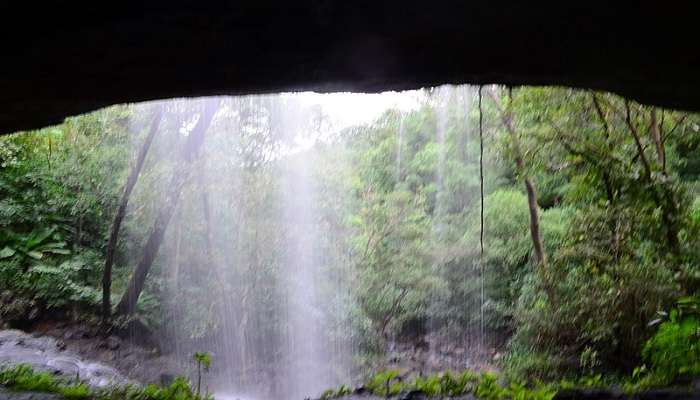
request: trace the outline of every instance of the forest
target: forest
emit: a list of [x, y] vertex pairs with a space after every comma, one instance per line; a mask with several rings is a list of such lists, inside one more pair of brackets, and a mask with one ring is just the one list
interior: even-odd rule
[[[549, 398], [570, 387], [619, 387], [629, 391], [657, 388], [698, 388], [700, 366], [700, 115], [645, 105], [609, 93], [557, 87], [445, 86], [411, 93], [412, 107], [387, 108], [369, 121], [341, 125], [323, 108], [292, 94], [174, 100], [114, 106], [67, 119], [60, 125], [0, 137], [0, 331], [15, 329], [37, 334], [80, 326], [95, 343], [108, 337], [155, 349], [169, 364], [153, 368], [180, 376], [170, 387], [96, 394], [85, 386], [45, 385], [67, 398], [199, 398], [205, 384], [207, 396], [248, 399], [342, 397], [360, 384], [381, 397], [416, 388], [431, 395], [454, 396], [472, 391], [478, 398]], [[49, 380], [39, 372], [5, 366], [0, 345], [0, 386], [37, 389], [20, 383], [22, 374]], [[138, 382], [126, 364], [114, 366], [122, 374]]]

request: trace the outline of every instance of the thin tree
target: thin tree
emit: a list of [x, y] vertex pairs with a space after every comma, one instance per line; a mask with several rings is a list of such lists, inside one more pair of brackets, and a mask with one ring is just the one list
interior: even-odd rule
[[629, 101], [625, 99], [625, 121], [637, 148], [637, 156], [644, 170], [643, 177], [650, 187], [650, 192], [654, 201], [661, 210], [661, 215], [666, 233], [666, 238], [672, 255], [676, 257], [680, 256], [680, 247], [678, 219], [679, 208], [669, 179], [665, 169], [665, 150], [663, 141], [660, 136], [660, 130], [656, 116], [656, 111], [651, 109], [649, 134], [657, 149], [658, 167], [660, 174], [665, 178], [660, 181], [655, 176], [655, 171], [652, 163], [645, 153], [645, 147], [641, 141], [641, 135], [632, 115]]
[[130, 196], [137, 181], [147, 155], [158, 129], [164, 113], [164, 105], [159, 105], [156, 109], [149, 131], [141, 147], [131, 171], [127, 179], [119, 205], [114, 217], [106, 251], [105, 262], [102, 281], [102, 310], [103, 318], [108, 319], [111, 315], [111, 292], [112, 272], [120, 228], [126, 213], [126, 211]]
[[501, 107], [500, 102], [492, 92], [489, 93], [500, 114], [502, 124], [510, 136], [512, 148], [518, 172], [523, 182], [526, 189], [530, 221], [530, 231], [535, 257], [536, 264], [543, 270], [547, 270], [547, 259], [543, 244], [541, 237], [537, 195], [534, 184], [527, 171], [521, 148], [519, 136], [514, 126], [512, 108], [512, 92], [509, 89], [508, 102], [505, 108]]
[[141, 259], [133, 273], [126, 291], [123, 295], [117, 307], [117, 315], [129, 315], [135, 311], [136, 305], [151, 266], [157, 254], [174, 211], [179, 201], [181, 192], [190, 174], [193, 162], [204, 140], [205, 134], [218, 108], [218, 101], [206, 101], [204, 107], [196, 125], [189, 135], [183, 148], [169, 186], [169, 191], [163, 205], [159, 211], [148, 239], [143, 251]]

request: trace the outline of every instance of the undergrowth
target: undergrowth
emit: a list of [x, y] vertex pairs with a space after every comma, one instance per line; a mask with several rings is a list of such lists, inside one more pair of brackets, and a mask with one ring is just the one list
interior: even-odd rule
[[143, 387], [129, 385], [99, 389], [93, 389], [83, 383], [73, 381], [45, 372], [35, 371], [31, 366], [22, 364], [10, 367], [0, 367], [0, 385], [14, 391], [26, 391], [52, 393], [58, 394], [68, 400], [199, 400], [213, 400], [211, 394], [199, 395], [194, 392], [185, 378], [180, 377], [175, 379], [171, 385], [167, 386], [148, 385]]
[[[447, 372], [405, 380], [397, 370], [387, 370], [378, 372], [363, 385], [363, 389], [377, 396], [389, 397], [408, 392], [417, 391], [424, 393], [428, 398], [442, 398], [455, 397], [471, 394], [482, 400], [552, 400], [558, 391], [577, 389], [598, 389], [613, 388], [626, 393], [631, 394], [650, 389], [669, 386], [669, 382], [656, 372], [638, 368], [632, 376], [605, 376], [601, 374], [588, 375], [573, 379], [565, 379], [554, 382], [544, 383], [538, 380], [528, 382], [515, 380], [510, 381], [493, 373], [480, 373], [468, 370], [459, 373]], [[338, 389], [325, 391], [319, 400], [335, 399], [351, 394], [352, 390], [347, 385], [342, 385]]]
[[[402, 392], [419, 391], [430, 397], [453, 397], [471, 394], [482, 400], [500, 400], [504, 399], [521, 400], [551, 400], [556, 393], [555, 387], [551, 385], [538, 384], [530, 386], [520, 383], [511, 383], [507, 385], [502, 384], [496, 375], [491, 373], [478, 373], [471, 371], [465, 371], [459, 374], [448, 372], [422, 377], [418, 377], [410, 381], [404, 381], [397, 370], [388, 370], [379, 372], [369, 379], [363, 387], [374, 395], [386, 397], [394, 396]], [[327, 400], [344, 396], [352, 391], [344, 385], [336, 390], [328, 390], [321, 396], [321, 400]]]

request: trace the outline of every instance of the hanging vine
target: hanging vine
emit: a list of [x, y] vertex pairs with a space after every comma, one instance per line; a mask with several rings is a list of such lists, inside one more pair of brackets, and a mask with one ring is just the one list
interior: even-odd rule
[[484, 253], [484, 188], [483, 165], [483, 119], [482, 96], [482, 90], [483, 86], [480, 85], [478, 91], [479, 130], [479, 141], [480, 145], [479, 166], [480, 188], [480, 253], [479, 257], [480, 277], [480, 335], [483, 347], [484, 333], [484, 279], [484, 267], [483, 263]]

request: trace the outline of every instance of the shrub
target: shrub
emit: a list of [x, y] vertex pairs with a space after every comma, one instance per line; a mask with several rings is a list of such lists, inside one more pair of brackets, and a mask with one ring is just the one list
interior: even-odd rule
[[400, 373], [396, 370], [388, 370], [384, 371], [381, 371], [374, 375], [365, 385], [368, 390], [377, 395], [384, 396], [395, 395], [401, 391], [400, 378]]
[[84, 399], [105, 400], [214, 400], [210, 395], [200, 396], [194, 393], [189, 383], [182, 377], [176, 378], [170, 386], [161, 387], [154, 385], [150, 385], [143, 387], [130, 386], [116, 387], [94, 390], [82, 383], [72, 383], [67, 380], [48, 373], [34, 371], [30, 365], [19, 365], [11, 367], [0, 367], [0, 386], [4, 386], [11, 390], [18, 391], [29, 391], [61, 394], [66, 400], [80, 400]]
[[[477, 398], [485, 400], [551, 400], [556, 392], [555, 387], [539, 384], [530, 387], [522, 383], [514, 382], [505, 387], [500, 383], [497, 375], [490, 373], [480, 374], [467, 370], [459, 374], [448, 372], [422, 377], [417, 377], [411, 382], [402, 382], [397, 370], [380, 371], [371, 378], [365, 387], [375, 395], [389, 397], [405, 391], [419, 391], [424, 393], [429, 397], [443, 398], [448, 397], [458, 397], [467, 394], [474, 394]], [[333, 390], [324, 392], [322, 399], [328, 399], [338, 397]]]
[[560, 356], [555, 355], [545, 351], [540, 351], [524, 348], [512, 349], [506, 356], [503, 363], [505, 376], [511, 380], [533, 379], [545, 381], [549, 381], [556, 380], [567, 368], [565, 359]]
[[694, 297], [686, 297], [679, 300], [677, 306], [668, 315], [669, 319], [660, 324], [658, 331], [644, 346], [642, 354], [645, 360], [650, 364], [653, 374], [668, 384], [684, 379], [700, 376], [700, 298]]

